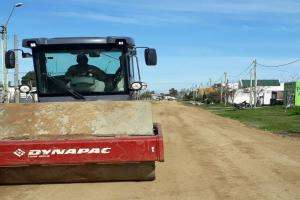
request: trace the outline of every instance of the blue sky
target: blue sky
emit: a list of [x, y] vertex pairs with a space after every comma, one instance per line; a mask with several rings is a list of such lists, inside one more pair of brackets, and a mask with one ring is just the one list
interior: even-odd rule
[[[64, 0], [57, 1], [49, 0], [23, 0], [24, 7], [18, 8], [9, 25], [9, 37], [13, 39], [13, 33], [17, 33], [20, 39], [32, 37], [88, 36], [98, 36], [117, 35], [133, 37], [138, 45], [156, 47], [159, 57], [159, 63], [157, 67], [142, 66], [142, 79], [149, 84], [150, 89], [164, 91], [171, 87], [179, 88], [187, 88], [194, 85], [207, 84], [210, 77], [214, 81], [219, 80], [222, 74], [226, 71], [232, 81], [249, 76], [245, 73], [238, 77], [234, 76], [242, 72], [255, 58], [262, 64], [281, 64], [300, 57], [300, 0], [251, 0], [247, 1], [241, 0], [187, 0], [183, 1], [165, 0]], [[282, 81], [295, 78], [300, 78], [300, 62], [281, 69], [268, 69], [258, 68], [258, 78], [278, 78]], [[0, 23], [4, 22], [13, 4], [19, 1], [1, 0], [0, 15]], [[27, 72], [33, 64], [24, 60], [21, 64], [21, 72]]]

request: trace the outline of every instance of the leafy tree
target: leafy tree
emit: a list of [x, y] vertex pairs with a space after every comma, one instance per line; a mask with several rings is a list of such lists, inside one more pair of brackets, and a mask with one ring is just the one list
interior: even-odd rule
[[169, 91], [169, 95], [173, 97], [176, 97], [178, 95], [178, 91], [174, 88], [171, 88]]
[[188, 100], [192, 100], [193, 98], [193, 92], [189, 91], [187, 91], [183, 96], [183, 100], [188, 101]]
[[24, 84], [29, 85], [34, 87], [36, 86], [36, 82], [35, 73], [34, 71], [30, 71], [26, 73], [27, 74], [23, 76], [21, 80], [21, 83]]

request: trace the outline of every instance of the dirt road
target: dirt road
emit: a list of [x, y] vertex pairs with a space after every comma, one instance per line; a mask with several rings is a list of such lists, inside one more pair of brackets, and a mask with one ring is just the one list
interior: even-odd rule
[[272, 200], [281, 199], [300, 199], [300, 138], [279, 136], [269, 133], [246, 127], [238, 122], [219, 117], [204, 110], [195, 107], [185, 106], [174, 102], [154, 103], [154, 113], [155, 121], [162, 123], [163, 127], [165, 143], [165, 162], [157, 164], [157, 180], [153, 182], [129, 182], [107, 183], [77, 184], [65, 184], [10, 186], [0, 186], [0, 200], [18, 199], [27, 200], [60, 200], [65, 199], [76, 200], [81, 199], [88, 200], [111, 199], [218, 199], [268, 199]]

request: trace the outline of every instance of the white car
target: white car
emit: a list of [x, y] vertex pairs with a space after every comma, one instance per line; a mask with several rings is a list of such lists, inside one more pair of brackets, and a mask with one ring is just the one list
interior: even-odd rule
[[176, 100], [176, 98], [171, 96], [166, 96], [164, 97], [166, 101], [167, 100], [171, 101]]

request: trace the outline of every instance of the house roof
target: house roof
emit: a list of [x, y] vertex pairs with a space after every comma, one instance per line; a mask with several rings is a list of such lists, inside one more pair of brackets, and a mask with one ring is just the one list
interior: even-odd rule
[[[257, 80], [257, 86], [280, 86], [280, 84], [279, 80], [271, 79], [269, 80]], [[241, 80], [239, 83], [239, 87], [241, 88], [245, 88], [250, 87], [250, 80]], [[255, 83], [253, 79], [252, 82], [253, 87]]]

